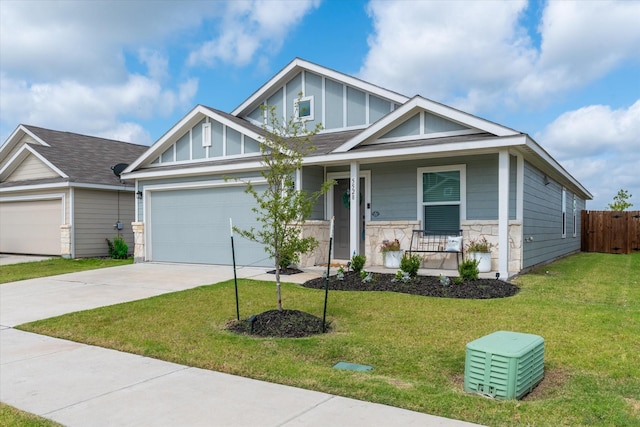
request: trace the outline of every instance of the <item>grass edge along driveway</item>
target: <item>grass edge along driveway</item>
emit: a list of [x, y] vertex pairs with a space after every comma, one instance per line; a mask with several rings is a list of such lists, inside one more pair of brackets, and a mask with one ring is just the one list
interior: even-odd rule
[[[328, 316], [334, 328], [330, 334], [300, 339], [261, 339], [231, 334], [225, 330], [225, 323], [235, 318], [234, 290], [232, 281], [27, 324], [21, 329], [134, 353], [183, 364], [350, 397], [493, 426], [532, 425], [599, 425], [640, 426], [640, 254], [622, 255], [580, 253], [517, 278], [521, 291], [512, 298], [489, 300], [455, 300], [379, 292], [330, 292]], [[495, 401], [463, 392], [465, 344], [498, 329], [537, 334], [545, 338], [545, 379], [533, 393], [522, 401]], [[239, 281], [241, 318], [275, 307], [275, 286], [272, 282]], [[287, 283], [283, 288], [284, 306], [318, 315], [322, 314], [323, 292]], [[375, 370], [367, 373], [334, 370], [330, 367], [340, 360], [371, 365]]]

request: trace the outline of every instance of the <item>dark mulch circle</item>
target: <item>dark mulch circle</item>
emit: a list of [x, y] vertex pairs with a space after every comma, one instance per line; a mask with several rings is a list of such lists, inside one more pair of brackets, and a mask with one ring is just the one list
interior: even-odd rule
[[[473, 299], [482, 299], [503, 298], [515, 295], [520, 290], [517, 286], [504, 281], [493, 279], [483, 279], [468, 281], [456, 284], [453, 277], [449, 278], [449, 285], [443, 285], [439, 278], [434, 276], [419, 276], [406, 283], [394, 279], [395, 275], [380, 273], [373, 275], [373, 280], [369, 282], [364, 282], [358, 273], [346, 272], [342, 281], [335, 276], [329, 277], [329, 289], [336, 291], [377, 291], [396, 292], [422, 296], [450, 298]], [[322, 326], [322, 319], [311, 314], [295, 310], [270, 310], [251, 317], [253, 321], [245, 320], [229, 322], [227, 329], [235, 333], [263, 337], [299, 338], [323, 333]], [[303, 287], [318, 289], [325, 289], [326, 281], [323, 277], [304, 282]], [[326, 330], [330, 330], [330, 326], [327, 321]]]
[[[236, 333], [264, 337], [300, 338], [323, 333], [322, 324], [322, 319], [308, 313], [296, 310], [270, 310], [251, 317], [253, 321], [245, 320], [239, 322], [235, 321], [229, 324], [227, 329]], [[330, 326], [327, 321], [326, 327], [328, 332]]]
[[[406, 283], [394, 280], [395, 275], [381, 273], [373, 275], [373, 281], [364, 283], [358, 273], [346, 272], [343, 280], [339, 280], [336, 275], [329, 278], [329, 289], [344, 291], [378, 291], [397, 292], [423, 296], [450, 298], [473, 299], [482, 299], [501, 298], [513, 296], [519, 291], [518, 287], [510, 283], [495, 279], [480, 279], [456, 284], [453, 277], [449, 277], [449, 285], [443, 285], [438, 277], [432, 276], [418, 276]], [[324, 289], [327, 281], [323, 278], [318, 278], [306, 282], [302, 286], [318, 289]]]

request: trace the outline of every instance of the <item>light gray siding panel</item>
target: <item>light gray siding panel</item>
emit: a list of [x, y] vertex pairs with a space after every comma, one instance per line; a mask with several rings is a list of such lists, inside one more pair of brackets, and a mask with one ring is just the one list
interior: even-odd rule
[[347, 87], [347, 126], [357, 126], [366, 124], [366, 94], [363, 92], [351, 87]]
[[391, 110], [391, 104], [390, 102], [374, 96], [369, 95], [369, 122], [373, 123], [389, 113]]
[[202, 135], [202, 127], [205, 122], [204, 119], [197, 124], [197, 125], [192, 128], [192, 153], [193, 159], [201, 159], [206, 157], [206, 151], [203, 146]]
[[343, 114], [344, 110], [343, 105], [343, 85], [330, 79], [325, 79], [325, 97], [326, 107], [324, 128], [329, 129], [341, 128], [344, 126], [343, 119]]
[[190, 132], [188, 132], [176, 142], [176, 160], [179, 161], [190, 160], [190, 149], [191, 137]]
[[[75, 256], [80, 257], [108, 256], [108, 247], [105, 239], [113, 240], [118, 235], [123, 237], [129, 248], [129, 254], [133, 254], [133, 232], [130, 224], [134, 219], [134, 212], [135, 194], [130, 191], [111, 191], [80, 189], [74, 189], [74, 196], [75, 220], [74, 226], [75, 232]], [[119, 220], [123, 225], [123, 230], [117, 231], [114, 226]]]
[[234, 155], [241, 154], [241, 134], [237, 131], [229, 127], [226, 127], [226, 155]]
[[247, 136], [244, 136], [244, 152], [247, 153], [255, 153], [260, 151], [259, 146], [259, 142], [256, 140]]
[[302, 74], [300, 73], [292, 79], [286, 84], [286, 95], [285, 118], [287, 119], [293, 116], [293, 109], [294, 101], [299, 98], [299, 94], [302, 90]]
[[[324, 168], [319, 166], [303, 167], [303, 190], [307, 192], [308, 196], [319, 190], [324, 182]], [[324, 219], [324, 197], [320, 197], [314, 205], [310, 220], [320, 220]]]
[[175, 161], [174, 154], [174, 147], [172, 144], [170, 147], [163, 152], [161, 156], [161, 160], [163, 163], [166, 162], [171, 162]]
[[467, 219], [472, 220], [495, 220], [498, 216], [498, 155], [482, 155], [473, 157], [473, 161], [467, 163]]
[[403, 137], [407, 136], [418, 135], [420, 134], [420, 114], [418, 113], [405, 121], [401, 124], [381, 137], [384, 138]]
[[[562, 210], [561, 206], [562, 186], [558, 183], [552, 180], [545, 186], [544, 179], [545, 175], [527, 162], [525, 162], [523, 221], [523, 234], [524, 238], [523, 257], [523, 267], [528, 267], [547, 262], [567, 254], [580, 250], [580, 229], [574, 238], [572, 234], [572, 204], [573, 194], [567, 190], [567, 231], [566, 238], [562, 238]], [[578, 206], [584, 206], [584, 201], [578, 198]]]
[[[248, 116], [251, 120], [252, 119], [261, 124], [264, 123], [264, 117], [263, 113], [262, 106], [259, 106], [251, 112]], [[279, 91], [280, 93], [280, 101], [282, 98], [281, 91]], [[269, 105], [274, 105], [270, 103], [269, 103]], [[281, 100], [280, 103], [281, 105]]]
[[[275, 107], [275, 113], [276, 117], [285, 118], [285, 114], [283, 102], [283, 89], [281, 88], [271, 96], [267, 101], [267, 105], [271, 107]], [[270, 119], [270, 117], [267, 117], [267, 123]], [[271, 113], [267, 112], [267, 116]]]
[[317, 123], [322, 123], [322, 80], [321, 76], [309, 72], [305, 72], [305, 89], [304, 96], [313, 96], [314, 119], [306, 122], [307, 129], [313, 129]]
[[215, 121], [211, 121], [212, 130], [211, 128], [212, 136], [212, 145], [210, 149], [210, 157], [218, 157], [223, 156], [223, 149], [224, 141], [223, 137], [224, 127], [222, 123]]
[[433, 114], [425, 113], [425, 134], [436, 133], [453, 131], [464, 130], [469, 129], [466, 127], [461, 125]]

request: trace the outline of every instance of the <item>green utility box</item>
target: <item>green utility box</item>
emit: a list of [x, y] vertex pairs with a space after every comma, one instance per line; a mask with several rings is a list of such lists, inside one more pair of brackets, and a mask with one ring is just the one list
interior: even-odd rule
[[531, 391], [544, 377], [544, 339], [537, 335], [504, 331], [498, 331], [473, 341], [466, 345], [466, 354], [464, 384], [465, 391], [471, 393], [477, 393], [498, 399], [519, 399]]

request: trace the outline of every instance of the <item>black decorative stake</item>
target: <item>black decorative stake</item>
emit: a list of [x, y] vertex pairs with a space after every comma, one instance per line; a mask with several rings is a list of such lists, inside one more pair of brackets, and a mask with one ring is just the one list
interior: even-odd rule
[[322, 326], [323, 333], [327, 332], [326, 331], [326, 316], [328, 297], [329, 281], [331, 262], [331, 255], [333, 238], [334, 230], [334, 217], [332, 217], [330, 223], [330, 231], [329, 246], [327, 268], [325, 280], [325, 295], [323, 315]]
[[235, 290], [236, 306], [237, 320], [240, 321], [239, 309], [238, 288], [237, 283], [236, 266], [235, 255], [234, 242], [233, 229], [232, 220], [230, 217], [230, 229], [232, 256], [233, 263], [234, 281]]

